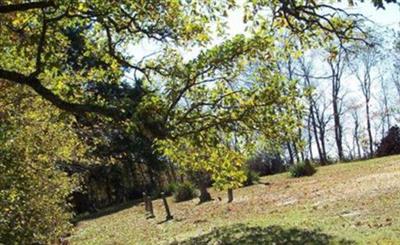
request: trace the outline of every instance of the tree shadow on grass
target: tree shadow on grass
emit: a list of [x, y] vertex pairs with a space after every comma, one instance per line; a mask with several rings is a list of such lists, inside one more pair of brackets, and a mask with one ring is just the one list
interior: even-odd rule
[[123, 210], [128, 209], [141, 204], [142, 200], [138, 199], [134, 200], [115, 205], [98, 210], [96, 212], [92, 213], [88, 213], [80, 214], [74, 217], [71, 221], [75, 225], [81, 221], [88, 220], [96, 219], [105, 216], [116, 213]]
[[216, 228], [209, 233], [197, 237], [193, 237], [183, 241], [171, 243], [174, 244], [188, 245], [215, 244], [267, 244], [289, 244], [293, 245], [297, 244], [301, 245], [306, 244], [355, 244], [355, 242], [338, 238], [321, 232], [317, 230], [303, 230], [295, 228], [288, 229], [284, 229], [278, 226], [261, 227], [259, 226], [249, 226], [242, 224], [230, 226], [227, 227]]

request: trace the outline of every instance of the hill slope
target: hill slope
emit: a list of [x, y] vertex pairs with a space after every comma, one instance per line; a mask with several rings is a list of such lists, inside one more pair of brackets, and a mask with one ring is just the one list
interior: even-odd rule
[[143, 204], [134, 205], [121, 211], [79, 223], [75, 233], [70, 240], [73, 244], [162, 244], [179, 241], [189, 244], [200, 244], [205, 243], [218, 244], [222, 242], [242, 244], [264, 244], [269, 242], [303, 244], [308, 242], [316, 244], [337, 243], [359, 243], [400, 244], [400, 155], [366, 161], [320, 167], [314, 176], [295, 179], [289, 178], [287, 173], [262, 178], [260, 184], [235, 190], [233, 203], [226, 203], [226, 192], [210, 192], [216, 200], [198, 206], [196, 200], [176, 204], [169, 198], [171, 210], [175, 219], [164, 223], [165, 213], [160, 199], [154, 202], [156, 219], [146, 220]]

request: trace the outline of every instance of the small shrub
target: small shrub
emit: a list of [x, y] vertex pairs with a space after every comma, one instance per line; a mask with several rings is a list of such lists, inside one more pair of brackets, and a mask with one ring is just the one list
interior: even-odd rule
[[164, 193], [169, 196], [173, 194], [176, 190], [178, 185], [178, 183], [174, 182], [172, 182], [170, 183], [164, 187]]
[[176, 185], [176, 188], [174, 192], [174, 196], [175, 202], [180, 202], [190, 200], [198, 196], [195, 188], [193, 184], [189, 182], [185, 182]]
[[308, 161], [301, 163], [299, 163], [294, 165], [289, 168], [289, 172], [291, 177], [297, 177], [308, 176], [312, 176], [316, 171], [315, 167]]
[[380, 157], [385, 156], [397, 154], [400, 154], [400, 128], [397, 126], [395, 126], [390, 128], [389, 132], [387, 134], [381, 141], [376, 152], [376, 156]]
[[246, 177], [247, 177], [245, 182], [242, 184], [245, 186], [249, 186], [254, 184], [258, 182], [260, 178], [259, 174], [256, 172], [248, 169], [246, 170], [245, 171]]

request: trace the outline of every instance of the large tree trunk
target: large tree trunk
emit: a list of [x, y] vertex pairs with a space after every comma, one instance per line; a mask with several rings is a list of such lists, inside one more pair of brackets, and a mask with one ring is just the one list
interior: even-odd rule
[[199, 203], [203, 203], [212, 200], [211, 196], [207, 189], [207, 188], [209, 184], [209, 178], [207, 172], [203, 171], [200, 171], [196, 172], [189, 172], [188, 174], [193, 182], [195, 183], [198, 188], [200, 192], [199, 201]]
[[210, 194], [207, 189], [207, 185], [203, 183], [201, 183], [200, 185], [199, 183], [199, 188], [200, 192], [199, 201], [200, 199], [199, 203], [205, 203], [203, 202], [211, 201], [212, 199]]

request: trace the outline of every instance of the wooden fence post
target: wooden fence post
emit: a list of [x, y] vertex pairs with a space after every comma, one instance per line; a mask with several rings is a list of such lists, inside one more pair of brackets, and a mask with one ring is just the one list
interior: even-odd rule
[[163, 201], [163, 202], [166, 212], [167, 216], [166, 214], [166, 219], [167, 221], [173, 219], [173, 216], [171, 215], [169, 207], [167, 202], [166, 197], [164, 192], [161, 193], [161, 194]]
[[228, 190], [228, 203], [232, 202], [233, 200], [233, 190], [234, 189], [230, 188]]
[[148, 200], [149, 216], [147, 217], [148, 219], [155, 218], [153, 207], [152, 202], [151, 196], [150, 198], [149, 196]]
[[145, 212], [147, 213], [149, 211], [148, 198], [146, 192], [144, 192], [142, 193], [143, 197], [143, 201], [145, 206]]
[[156, 218], [155, 217], [153, 209], [152, 201], [150, 197], [144, 192], [143, 193], [143, 198], [145, 205], [145, 207], [146, 215], [148, 219], [152, 218]]

